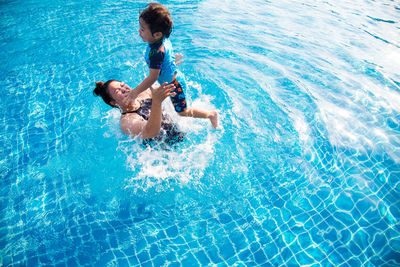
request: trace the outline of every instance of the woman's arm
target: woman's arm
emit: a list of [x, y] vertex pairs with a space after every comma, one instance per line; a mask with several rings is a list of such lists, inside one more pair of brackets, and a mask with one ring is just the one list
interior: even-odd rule
[[133, 117], [131, 116], [126, 116], [121, 119], [120, 124], [121, 130], [126, 134], [135, 136], [140, 134], [142, 139], [152, 138], [158, 135], [160, 131], [161, 127], [162, 111], [162, 103], [165, 98], [173, 94], [170, 92], [174, 89], [174, 85], [165, 83], [156, 89], [151, 88], [152, 94], [152, 103], [151, 112], [148, 121], [138, 116]]

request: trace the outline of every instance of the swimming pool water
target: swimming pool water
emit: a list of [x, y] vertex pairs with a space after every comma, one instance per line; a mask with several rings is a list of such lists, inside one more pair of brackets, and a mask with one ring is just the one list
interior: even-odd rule
[[[135, 87], [146, 75], [147, 69], [143, 57], [145, 46], [138, 34], [138, 15], [147, 1], [32, 1], [0, 1], [0, 69], [1, 97], [0, 262], [2, 266], [75, 265], [118, 266], [140, 265], [147, 266], [245, 265], [288, 266], [395, 266], [400, 264], [400, 125], [400, 5], [394, 1], [294, 1], [215, 1], [160, 1], [171, 10], [175, 25], [171, 39], [176, 51], [185, 55], [181, 68], [190, 84], [187, 94], [192, 105], [207, 109], [218, 108], [222, 128], [214, 132], [206, 121], [175, 118], [188, 137], [175, 148], [145, 147], [123, 135], [118, 128], [118, 111], [109, 109], [100, 99], [91, 96], [95, 80], [119, 79]], [[164, 108], [172, 113], [171, 104], [167, 102]]]

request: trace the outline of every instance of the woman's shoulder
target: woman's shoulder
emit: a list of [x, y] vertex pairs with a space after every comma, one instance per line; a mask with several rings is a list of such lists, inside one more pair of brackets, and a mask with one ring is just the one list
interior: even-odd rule
[[130, 113], [122, 114], [120, 118], [120, 124], [126, 124], [133, 123], [137, 120], [141, 121], [143, 118], [135, 112]]
[[142, 130], [145, 123], [145, 121], [141, 116], [136, 113], [128, 113], [123, 115], [122, 115], [120, 119], [120, 127], [123, 132], [128, 135], [136, 135], [140, 134]]

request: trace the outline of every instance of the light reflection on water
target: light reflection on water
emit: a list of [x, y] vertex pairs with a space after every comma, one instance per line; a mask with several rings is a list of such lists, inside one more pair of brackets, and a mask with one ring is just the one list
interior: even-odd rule
[[[148, 74], [142, 55], [145, 47], [137, 33], [137, 16], [144, 4], [123, 2], [93, 3], [27, 2], [23, 5], [17, 1], [1, 4], [0, 79], [3, 85], [1, 112], [4, 126], [1, 132], [2, 162], [0, 245], [3, 265], [11, 265], [66, 262], [73, 264], [98, 263], [135, 264], [177, 262], [184, 265], [236, 263], [286, 265], [328, 264], [371, 265], [398, 264], [400, 250], [399, 229], [399, 149], [400, 57], [398, 21], [399, 7], [395, 2], [341, 1], [319, 3], [251, 1], [223, 2], [210, 0], [190, 2], [167, 2], [176, 23], [172, 39], [176, 51], [183, 53], [185, 61], [181, 66], [190, 86], [187, 95], [193, 106], [209, 109], [218, 108], [222, 128], [214, 132], [206, 121], [174, 118], [187, 134], [186, 141], [171, 149], [146, 147], [122, 134], [118, 128], [119, 114], [91, 95], [95, 80], [120, 79], [134, 87]], [[171, 103], [165, 103], [166, 112], [173, 113]]]

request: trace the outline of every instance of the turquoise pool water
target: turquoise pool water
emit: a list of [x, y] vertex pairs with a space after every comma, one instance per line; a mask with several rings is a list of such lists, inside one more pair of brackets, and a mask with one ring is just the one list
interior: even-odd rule
[[[0, 1], [0, 44], [1, 122], [0, 237], [1, 265], [114, 266], [142, 265], [147, 266], [245, 265], [288, 266], [395, 266], [400, 264], [400, 73], [400, 4], [395, 1], [238, 1], [162, 1], [171, 11], [176, 26], [171, 39], [176, 51], [185, 55], [181, 70], [186, 74], [190, 89], [188, 95], [192, 106], [219, 110], [222, 128], [214, 132], [206, 121], [175, 118], [188, 137], [174, 149], [146, 148], [122, 134], [118, 127], [118, 111], [109, 109], [100, 99], [92, 96], [94, 80], [120, 79], [134, 86], [146, 76], [147, 70], [143, 57], [145, 46], [138, 34], [138, 15], [147, 1]], [[172, 111], [170, 103], [166, 103], [165, 109]]]

